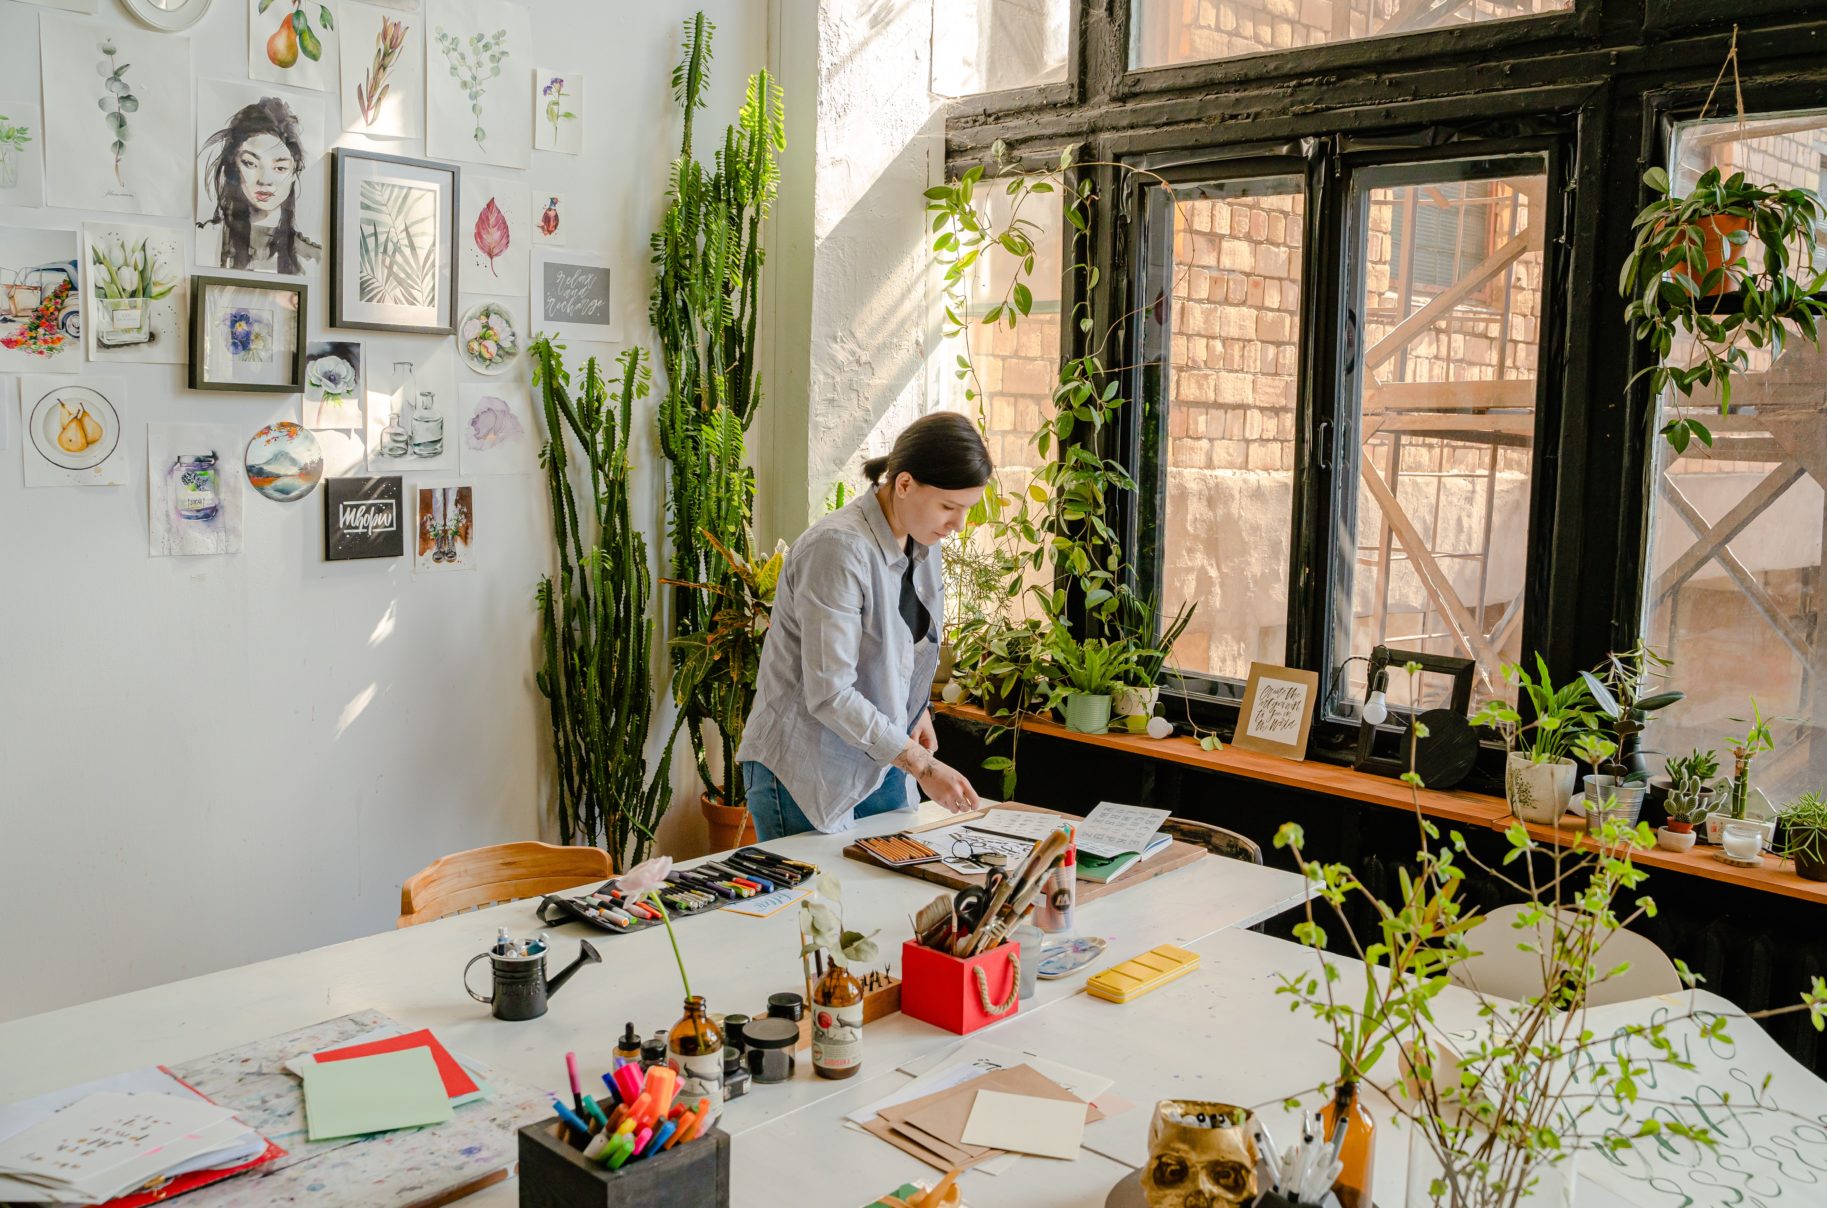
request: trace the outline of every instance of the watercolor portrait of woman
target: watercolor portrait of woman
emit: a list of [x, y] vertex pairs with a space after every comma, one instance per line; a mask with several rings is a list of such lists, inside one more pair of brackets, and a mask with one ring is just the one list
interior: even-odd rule
[[297, 276], [322, 261], [322, 246], [299, 229], [299, 205], [308, 162], [298, 120], [289, 104], [279, 97], [265, 96], [234, 111], [224, 126], [205, 138], [199, 151], [198, 260], [229, 268]]

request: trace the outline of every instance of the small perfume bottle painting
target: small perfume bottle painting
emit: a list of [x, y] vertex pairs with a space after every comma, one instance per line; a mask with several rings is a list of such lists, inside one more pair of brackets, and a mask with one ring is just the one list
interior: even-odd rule
[[474, 569], [474, 512], [473, 489], [470, 485], [419, 487], [415, 536], [415, 553], [414, 566], [416, 571], [461, 571]]
[[323, 459], [321, 449], [313, 434], [296, 423], [285, 421], [263, 427], [247, 444], [245, 460], [248, 482], [263, 496], [281, 502], [295, 502], [308, 496], [323, 476]]
[[229, 425], [155, 424], [147, 425], [150, 553], [154, 556], [187, 556], [238, 553], [243, 543], [242, 479], [232, 460], [240, 439], [235, 428]]

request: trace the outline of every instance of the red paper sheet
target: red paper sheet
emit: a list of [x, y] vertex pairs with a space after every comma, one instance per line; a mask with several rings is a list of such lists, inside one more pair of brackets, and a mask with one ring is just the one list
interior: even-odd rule
[[443, 1081], [448, 1097], [453, 1098], [474, 1093], [479, 1088], [428, 1028], [414, 1032], [338, 1049], [328, 1050], [313, 1055], [317, 1062], [329, 1062], [423, 1047], [429, 1048]]

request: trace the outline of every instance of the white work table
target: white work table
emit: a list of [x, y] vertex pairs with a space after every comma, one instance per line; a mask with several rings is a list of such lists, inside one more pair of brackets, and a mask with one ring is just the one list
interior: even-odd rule
[[[152, 1064], [174, 1065], [365, 1008], [381, 1010], [406, 1027], [432, 1027], [449, 1047], [533, 1087], [562, 1088], [565, 1051], [576, 1050], [589, 1078], [609, 1066], [613, 1042], [628, 1019], [644, 1037], [678, 1019], [683, 995], [664, 928], [617, 936], [573, 923], [551, 928], [553, 973], [575, 956], [578, 939], [589, 939], [604, 959], [573, 974], [540, 1020], [512, 1023], [495, 1020], [461, 988], [464, 963], [493, 944], [498, 926], [520, 936], [540, 930], [532, 902], [521, 901], [0, 1024], [0, 1102]], [[858, 1153], [869, 1173], [862, 1185], [820, 1176], [823, 1192], [799, 1197], [806, 1204], [857, 1203], [896, 1184], [892, 1171], [923, 1178], [934, 1173], [881, 1141], [848, 1130], [834, 1137], [853, 1095], [915, 1057], [948, 1048], [958, 1037], [898, 1014], [868, 1025], [862, 1079], [836, 1083], [815, 1078], [806, 1059], [789, 1083], [758, 1087], [729, 1104], [721, 1125], [736, 1138], [734, 1176], [740, 1203], [784, 1187], [772, 1166], [781, 1162], [801, 1186], [832, 1155]], [[1041, 984], [1016, 1017], [978, 1033], [999, 1043], [1016, 1028], [1043, 1030], [1056, 1009], [1089, 1001], [1079, 992], [1088, 973], [1166, 942], [1187, 947], [1227, 929], [1252, 926], [1301, 901], [1307, 888], [1295, 874], [1213, 856], [1079, 907], [1078, 930], [1109, 938], [1107, 958], [1068, 978]], [[802, 989], [796, 906], [762, 920], [722, 910], [674, 921], [691, 986], [718, 1013], [760, 1014], [770, 992]], [[898, 973], [900, 941], [910, 933], [909, 917], [941, 887], [841, 857], [841, 848], [862, 835], [894, 832], [916, 822], [905, 812], [876, 817], [839, 836], [802, 835], [764, 845], [835, 874], [843, 883], [846, 926], [867, 932], [879, 928], [883, 957]], [[1024, 1158], [1008, 1176], [972, 1175], [974, 1204], [1079, 1202], [1030, 1198], [1030, 1166], [1069, 1169], [1068, 1183], [1109, 1188], [1125, 1168], [1089, 1152], [1074, 1164]], [[1125, 1015], [1117, 1008], [1094, 1052], [1080, 1053], [1048, 1044], [1055, 1059], [1118, 1076]], [[514, 1204], [517, 1190], [512, 1182], [485, 1190], [465, 1204]], [[1121, 1076], [1116, 1089], [1138, 1101], [1126, 1124], [1146, 1130], [1147, 1106]], [[795, 1153], [745, 1139], [756, 1133], [796, 1139]], [[834, 1123], [799, 1137], [802, 1126], [827, 1117]], [[485, 965], [477, 966], [473, 985], [485, 990]], [[929, 803], [918, 821], [943, 816]]]

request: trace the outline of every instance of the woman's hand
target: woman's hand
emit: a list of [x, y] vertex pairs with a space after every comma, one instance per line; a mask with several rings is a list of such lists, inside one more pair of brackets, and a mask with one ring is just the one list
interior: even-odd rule
[[931, 760], [929, 771], [918, 778], [919, 786], [928, 798], [954, 813], [980, 809], [980, 801], [969, 781], [962, 773], [936, 760]]
[[911, 737], [920, 747], [929, 752], [936, 752], [937, 748], [936, 732], [930, 708], [924, 710], [920, 718], [915, 724], [911, 732]]
[[[914, 778], [927, 798], [954, 812], [960, 812], [980, 808], [980, 800], [966, 777], [961, 773], [938, 760], [917, 738], [917, 726], [916, 737], [911, 737], [894, 763]], [[929, 718], [925, 724], [930, 728]]]

